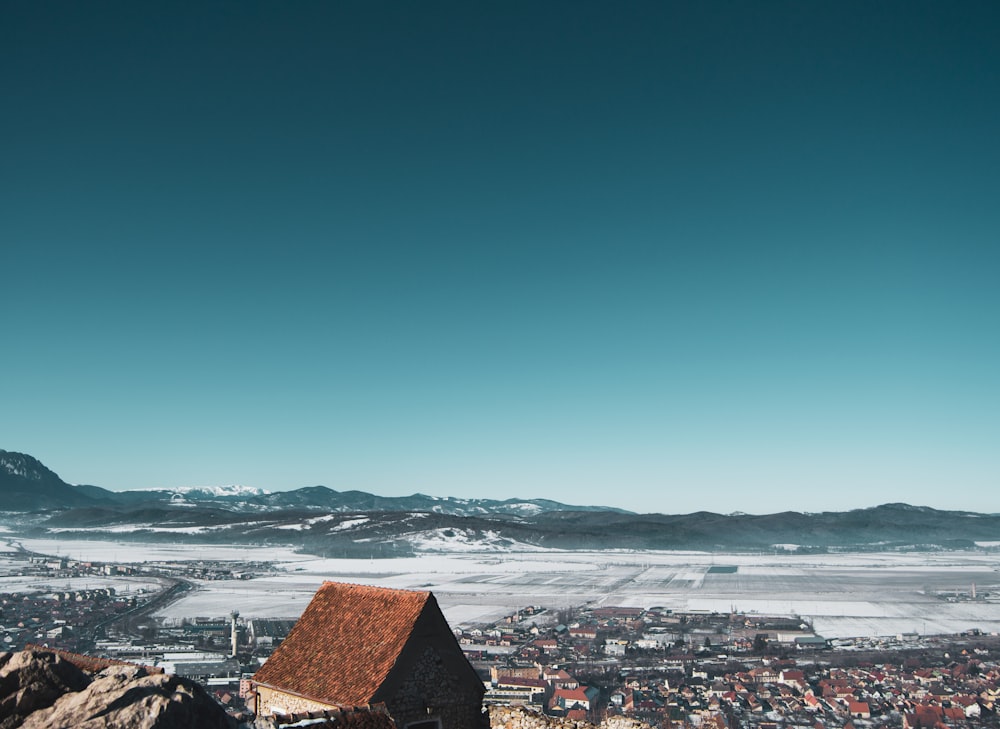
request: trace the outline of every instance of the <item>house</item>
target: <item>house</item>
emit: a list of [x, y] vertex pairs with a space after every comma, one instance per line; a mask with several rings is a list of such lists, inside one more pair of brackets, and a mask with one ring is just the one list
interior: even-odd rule
[[495, 685], [486, 695], [486, 701], [496, 703], [523, 704], [535, 704], [540, 707], [544, 705], [546, 697], [551, 690], [548, 683], [538, 678], [527, 678], [500, 676]]
[[785, 669], [780, 672], [777, 679], [778, 683], [793, 687], [800, 690], [804, 688], [807, 683], [804, 674], [801, 670], [791, 669]]
[[490, 677], [492, 682], [496, 683], [503, 677], [530, 678], [539, 678], [540, 670], [539, 666], [535, 664], [520, 664], [522, 665], [492, 666], [490, 669]]
[[563, 669], [554, 668], [547, 668], [542, 670], [542, 679], [555, 688], [572, 689], [578, 688], [580, 684], [573, 676]]
[[605, 641], [604, 650], [605, 654], [611, 656], [624, 656], [628, 645], [628, 641], [620, 639], [609, 639]]
[[568, 712], [573, 709], [581, 709], [588, 712], [599, 695], [599, 689], [581, 687], [574, 689], [556, 689], [549, 701], [548, 708], [551, 713]]
[[539, 648], [546, 653], [553, 653], [558, 652], [559, 648], [557, 640], [553, 639], [536, 639], [531, 644]]
[[288, 635], [253, 678], [258, 716], [284, 716], [382, 704], [399, 729], [477, 729], [483, 726], [482, 699], [486, 687], [464, 656], [432, 593], [330, 582], [322, 585]]
[[862, 718], [866, 719], [871, 717], [870, 708], [866, 702], [862, 702], [851, 700], [848, 703], [849, 712], [853, 718]]

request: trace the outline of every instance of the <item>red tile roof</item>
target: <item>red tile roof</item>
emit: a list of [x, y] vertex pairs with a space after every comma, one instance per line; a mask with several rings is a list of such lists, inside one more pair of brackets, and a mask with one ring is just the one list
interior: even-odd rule
[[416, 621], [433, 597], [430, 592], [401, 590], [331, 582], [326, 582], [320, 588], [287, 637], [253, 678], [255, 682], [303, 696], [326, 704], [351, 706], [368, 704], [389, 674], [412, 632]]
[[566, 706], [571, 706], [577, 702], [587, 704], [589, 704], [589, 698], [586, 693], [586, 691], [582, 686], [575, 689], [563, 689], [559, 688], [555, 689], [552, 699], [557, 702], [564, 701]]
[[849, 712], [852, 714], [869, 714], [870, 708], [868, 704], [864, 702], [850, 701], [848, 703]]

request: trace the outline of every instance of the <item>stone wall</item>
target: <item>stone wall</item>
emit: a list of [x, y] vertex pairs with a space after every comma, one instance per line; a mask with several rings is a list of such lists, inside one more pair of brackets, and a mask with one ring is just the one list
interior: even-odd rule
[[[549, 716], [520, 706], [489, 706], [490, 729], [596, 729], [597, 725], [587, 722]], [[648, 724], [624, 717], [610, 717], [599, 725], [600, 729], [650, 729]]]
[[257, 685], [256, 711], [258, 716], [262, 716], [298, 714], [335, 709], [336, 707], [307, 699], [287, 693], [278, 691], [262, 685]]
[[482, 710], [482, 683], [461, 678], [450, 670], [438, 652], [429, 646], [419, 656], [411, 672], [391, 698], [386, 702], [390, 713], [399, 729], [404, 729], [408, 724], [439, 720], [441, 729], [486, 729], [486, 718]]

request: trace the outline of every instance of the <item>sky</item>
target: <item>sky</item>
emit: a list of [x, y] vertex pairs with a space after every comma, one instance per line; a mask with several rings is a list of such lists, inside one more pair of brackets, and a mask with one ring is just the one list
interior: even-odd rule
[[32, 454], [68, 481], [115, 489], [235, 484], [278, 490], [316, 485], [394, 495], [551, 499], [667, 513], [845, 510], [895, 502], [1000, 513], [1000, 5], [995, 2], [474, 2], [11, 2], [0, 4], [0, 332], [0, 448]]

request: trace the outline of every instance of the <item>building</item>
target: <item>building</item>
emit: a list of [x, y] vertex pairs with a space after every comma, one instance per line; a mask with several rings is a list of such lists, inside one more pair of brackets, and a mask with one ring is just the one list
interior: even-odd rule
[[383, 704], [399, 729], [478, 729], [487, 725], [481, 706], [485, 686], [464, 655], [432, 593], [328, 582], [322, 585], [292, 630], [254, 677], [257, 713], [261, 716], [277, 716], [379, 704]]

